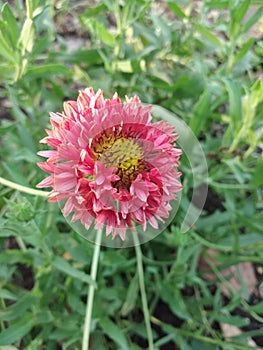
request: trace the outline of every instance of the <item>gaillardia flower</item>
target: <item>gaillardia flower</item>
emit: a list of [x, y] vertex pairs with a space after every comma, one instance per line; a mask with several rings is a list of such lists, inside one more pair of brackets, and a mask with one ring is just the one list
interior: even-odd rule
[[70, 215], [72, 223], [79, 220], [88, 230], [93, 224], [95, 229], [106, 227], [106, 235], [118, 236], [125, 241], [127, 228], [133, 229], [135, 225], [141, 225], [144, 232], [148, 223], [154, 228], [158, 229], [158, 221], [163, 222], [169, 215], [171, 208], [170, 201], [176, 199], [176, 193], [183, 188], [178, 180], [181, 174], [177, 169], [181, 150], [175, 147], [175, 141], [178, 137], [173, 126], [163, 121], [151, 123], [151, 106], [143, 106], [137, 96], [127, 98], [123, 105], [116, 92], [111, 100], [104, 99], [101, 89], [95, 93], [91, 87], [79, 92], [78, 101], [68, 101], [64, 103], [64, 113], [51, 113], [51, 130], [46, 130], [48, 136], [40, 141], [51, 146], [53, 150], [40, 151], [39, 155], [48, 158], [46, 162], [37, 164], [45, 171], [52, 174], [38, 184], [38, 188], [53, 187], [48, 201], [66, 201], [62, 211], [65, 217]]

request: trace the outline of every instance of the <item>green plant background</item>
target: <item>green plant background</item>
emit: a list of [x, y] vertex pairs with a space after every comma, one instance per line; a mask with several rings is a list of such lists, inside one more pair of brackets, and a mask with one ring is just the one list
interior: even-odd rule
[[[263, 6], [261, 1], [240, 0], [170, 1], [131, 0], [123, 1], [105, 0], [101, 1], [37, 0], [17, 1], [1, 2], [0, 37], [0, 114], [1, 176], [16, 183], [33, 188], [46, 176], [35, 164], [41, 159], [35, 153], [44, 147], [38, 143], [49, 124], [49, 111], [61, 111], [63, 99], [76, 99], [79, 89], [89, 86], [102, 89], [108, 98], [117, 90], [120, 97], [138, 94], [143, 102], [156, 104], [168, 109], [187, 123], [199, 139], [205, 153], [208, 165], [208, 198], [202, 215], [191, 230], [184, 234], [180, 233], [180, 224], [191, 199], [192, 187], [192, 174], [187, 160], [183, 155], [180, 169], [183, 173], [183, 200], [174, 222], [154, 240], [142, 246], [148, 302], [152, 316], [156, 349], [206, 350], [219, 349], [254, 349], [248, 345], [247, 338], [251, 336], [263, 346], [263, 306], [262, 295], [253, 304], [238, 264], [242, 262], [251, 262], [255, 268], [263, 263], [263, 204], [262, 200], [263, 170], [262, 152], [263, 102], [262, 66], [263, 56]], [[87, 290], [91, 280], [89, 276], [93, 245], [74, 232], [66, 222], [56, 204], [47, 203], [45, 198], [30, 195], [2, 186], [0, 190], [0, 328], [0, 347], [34, 350], [80, 349]], [[146, 349], [146, 335], [139, 292], [135, 254], [133, 248], [119, 250], [102, 247], [92, 321], [92, 343], [94, 349]], [[243, 330], [239, 336], [226, 339], [218, 326], [220, 322], [237, 326]], [[240, 278], [240, 289], [236, 293], [228, 282], [229, 278], [220, 272], [232, 266]], [[199, 263], [201, 258], [211, 264], [206, 268], [215, 275], [212, 280], [205, 279]], [[208, 258], [209, 248], [216, 250], [216, 263], [212, 263]], [[222, 295], [222, 285], [229, 289], [229, 299]], [[258, 287], [263, 280], [258, 276]], [[258, 32], [252, 31], [256, 23]]]

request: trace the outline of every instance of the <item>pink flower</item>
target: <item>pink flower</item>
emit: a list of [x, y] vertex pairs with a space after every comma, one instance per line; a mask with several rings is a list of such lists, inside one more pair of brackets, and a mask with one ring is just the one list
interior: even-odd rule
[[49, 201], [56, 201], [67, 200], [62, 211], [65, 216], [72, 215], [71, 222], [80, 220], [87, 230], [93, 223], [96, 230], [106, 226], [106, 235], [112, 234], [112, 239], [118, 234], [124, 241], [127, 228], [133, 229], [135, 224], [141, 225], [145, 231], [148, 223], [157, 230], [159, 221], [163, 222], [168, 217], [171, 209], [170, 201], [176, 199], [176, 193], [183, 189], [178, 179], [181, 173], [176, 170], [181, 153], [180, 149], [175, 148], [175, 140], [179, 137], [174, 131], [174, 127], [163, 121], [151, 123], [151, 106], [143, 106], [137, 96], [127, 98], [123, 105], [116, 92], [111, 100], [104, 99], [102, 91], [94, 92], [92, 88], [88, 88], [79, 93], [77, 101], [69, 101], [64, 103], [64, 113], [50, 113], [51, 130], [46, 130], [47, 136], [39, 142], [50, 145], [54, 150], [40, 151], [39, 155], [48, 158], [46, 162], [37, 164], [45, 171], [51, 174], [36, 187], [53, 187]]

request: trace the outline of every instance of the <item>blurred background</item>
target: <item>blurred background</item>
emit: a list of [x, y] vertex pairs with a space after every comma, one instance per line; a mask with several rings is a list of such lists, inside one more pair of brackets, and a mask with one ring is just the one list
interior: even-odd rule
[[[35, 153], [44, 148], [39, 142], [49, 125], [49, 111], [62, 111], [62, 101], [76, 99], [79, 89], [91, 86], [96, 90], [101, 88], [108, 99], [117, 91], [120, 97], [138, 95], [143, 102], [164, 107], [186, 122], [200, 142], [208, 163], [208, 194], [201, 217], [187, 233], [181, 233], [180, 227], [192, 197], [193, 189], [193, 171], [186, 156], [182, 156], [180, 168], [184, 187], [180, 207], [174, 220], [167, 229], [152, 241], [142, 246], [146, 287], [156, 350], [237, 350], [262, 349], [263, 345], [263, 155], [263, 6], [262, 1], [242, 0], [185, 0], [169, 1], [133, 0], [121, 1], [17, 0], [4, 2], [0, 0], [1, 15], [0, 24], [0, 176], [17, 184], [33, 188], [46, 176], [35, 164], [41, 160]], [[45, 198], [26, 194], [1, 185], [0, 190], [0, 349], [55, 350], [76, 350], [80, 348], [93, 245], [74, 232], [64, 219], [57, 204], [47, 203]], [[134, 248], [120, 249], [102, 248], [93, 315], [91, 349], [111, 350], [122, 349], [132, 350], [148, 348], [140, 296]], [[203, 193], [200, 185], [195, 191]]]

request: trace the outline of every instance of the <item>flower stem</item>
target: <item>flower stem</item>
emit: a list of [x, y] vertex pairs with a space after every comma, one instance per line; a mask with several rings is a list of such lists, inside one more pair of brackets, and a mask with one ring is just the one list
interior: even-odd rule
[[27, 193], [32, 195], [36, 195], [44, 197], [46, 197], [48, 196], [48, 192], [43, 191], [30, 188], [16, 183], [5, 179], [1, 177], [0, 178], [0, 184], [1, 184], [10, 188], [17, 190], [21, 192]]
[[140, 246], [136, 232], [134, 235], [135, 248], [137, 261], [137, 268], [139, 279], [139, 283], [141, 296], [144, 318], [148, 340], [148, 349], [150, 350], [154, 350], [153, 339], [152, 330], [150, 320], [150, 315], [147, 302], [146, 290], [145, 289], [144, 275], [142, 259], [142, 254]]
[[[82, 350], [88, 350], [89, 348], [89, 341], [91, 325], [92, 310], [94, 297], [95, 288], [95, 284], [90, 284], [89, 287], [87, 299], [86, 313], [85, 318], [84, 328], [82, 342]], [[91, 269], [91, 277], [94, 282], [96, 281], [96, 277], [97, 273], [99, 257], [101, 241], [102, 237], [102, 229], [99, 229], [97, 232], [96, 240], [93, 255]]]
[[33, 16], [32, 11], [32, 2], [30, 0], [26, 0], [26, 4], [27, 18], [32, 19], [32, 14]]

